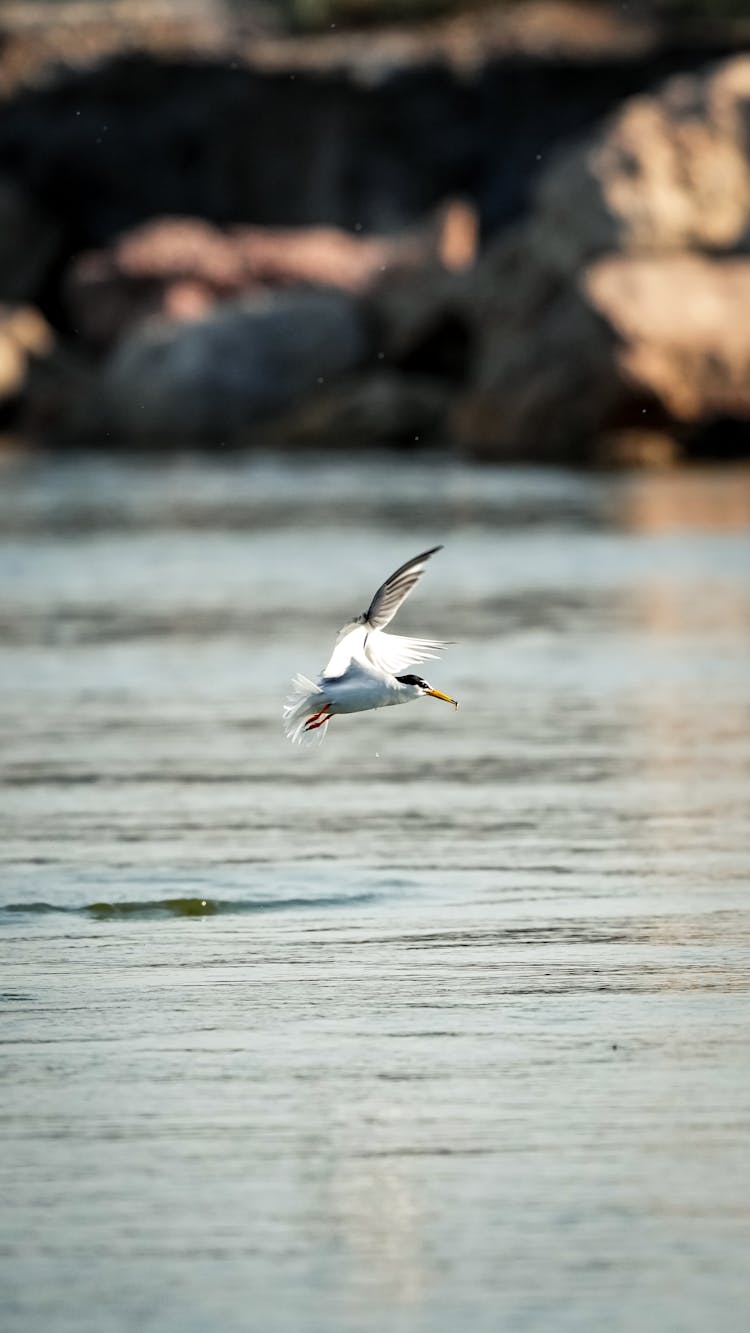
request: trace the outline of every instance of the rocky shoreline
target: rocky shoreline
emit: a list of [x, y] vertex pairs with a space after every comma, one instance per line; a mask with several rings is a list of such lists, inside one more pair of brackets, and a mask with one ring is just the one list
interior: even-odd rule
[[11, 6], [0, 27], [0, 431], [60, 443], [351, 446], [447, 444], [488, 461], [662, 464], [680, 458], [750, 454], [750, 69], [740, 30], [717, 29], [702, 41], [597, 7], [542, 2], [367, 36], [281, 37], [232, 21], [219, 6], [158, 7], [138, 24], [139, 7], [120, 1], [109, 8], [132, 21], [106, 25], [80, 5], [77, 56], [69, 24], [57, 34], [33, 22], [39, 6]]

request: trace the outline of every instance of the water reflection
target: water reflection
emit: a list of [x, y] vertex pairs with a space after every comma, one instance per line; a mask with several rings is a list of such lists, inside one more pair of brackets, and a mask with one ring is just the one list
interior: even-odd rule
[[628, 477], [619, 488], [617, 511], [618, 522], [626, 529], [641, 532], [695, 531], [730, 531], [750, 532], [750, 467], [744, 465], [721, 469], [680, 469], [663, 473], [639, 473]]
[[[372, 1301], [408, 1309], [421, 1303], [434, 1281], [424, 1250], [429, 1223], [416, 1194], [408, 1157], [398, 1152], [380, 1156], [367, 1156], [366, 1133], [368, 1122], [395, 1114], [389, 1095], [380, 1108], [368, 1104], [361, 1108], [360, 1134], [350, 1134], [349, 1155], [335, 1163], [329, 1183], [330, 1194], [325, 1203], [346, 1258], [343, 1270], [346, 1303], [352, 1313], [359, 1307], [362, 1288], [370, 1290]], [[365, 1146], [355, 1142], [364, 1131]]]

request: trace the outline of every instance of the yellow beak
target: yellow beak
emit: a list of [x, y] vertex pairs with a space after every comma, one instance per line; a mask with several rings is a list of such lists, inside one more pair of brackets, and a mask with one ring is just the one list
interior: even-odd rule
[[440, 691], [433, 689], [429, 689], [425, 693], [429, 695], [453, 704], [455, 709], [459, 708], [458, 702]]

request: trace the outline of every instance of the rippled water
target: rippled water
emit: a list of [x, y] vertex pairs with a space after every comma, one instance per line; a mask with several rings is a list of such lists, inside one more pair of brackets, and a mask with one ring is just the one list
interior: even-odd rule
[[[750, 815], [750, 475], [746, 471], [605, 477], [483, 470], [441, 461], [108, 460], [11, 458], [0, 476], [0, 901], [2, 1116], [0, 1259], [7, 1333], [175, 1333], [451, 1331], [664, 1333], [746, 1328], [750, 1168]], [[332, 723], [323, 748], [302, 753], [282, 740], [279, 712], [288, 677], [324, 663], [333, 633], [401, 560], [438, 541], [446, 542], [397, 627], [457, 641], [428, 678], [462, 702], [458, 713], [434, 700]]]

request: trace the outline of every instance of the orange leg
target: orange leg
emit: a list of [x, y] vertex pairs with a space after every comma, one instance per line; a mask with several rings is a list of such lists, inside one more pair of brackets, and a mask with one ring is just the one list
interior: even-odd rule
[[307, 732], [314, 730], [324, 725], [330, 721], [330, 715], [327, 714], [318, 721], [311, 724], [307, 724], [304, 729]]
[[308, 725], [316, 720], [322, 716], [330, 706], [330, 704], [326, 704], [324, 708], [313, 714], [308, 717], [306, 725]]
[[328, 711], [331, 706], [328, 702], [322, 710], [310, 716], [306, 722], [304, 730], [309, 731], [316, 729], [326, 723], [330, 720], [330, 714]]

